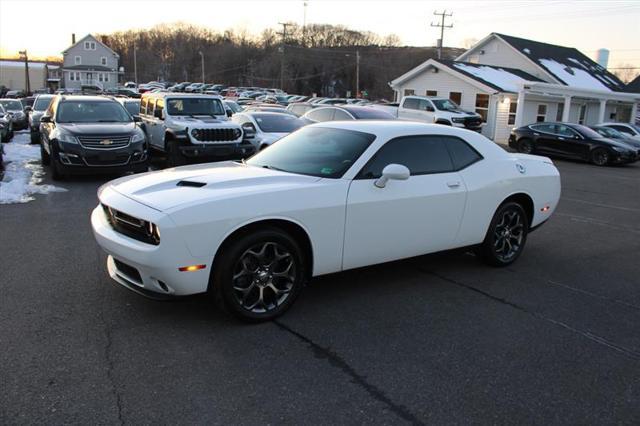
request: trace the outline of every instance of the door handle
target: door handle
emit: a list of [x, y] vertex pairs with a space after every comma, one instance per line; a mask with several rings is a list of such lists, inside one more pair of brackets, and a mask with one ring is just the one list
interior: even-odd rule
[[460, 181], [450, 181], [452, 182], [447, 182], [447, 186], [450, 188], [456, 188], [460, 187]]
[[565, 140], [565, 138], [563, 137], [558, 137], [559, 140]]
[[540, 134], [539, 133], [535, 133], [534, 131], [534, 136], [540, 136]]

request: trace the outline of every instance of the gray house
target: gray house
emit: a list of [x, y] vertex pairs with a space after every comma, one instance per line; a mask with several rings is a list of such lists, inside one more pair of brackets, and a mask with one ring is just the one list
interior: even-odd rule
[[76, 89], [87, 88], [95, 88], [103, 90], [118, 85], [118, 67], [119, 55], [99, 40], [91, 35], [87, 35], [76, 42], [74, 33], [72, 36], [72, 45], [63, 52], [63, 65], [62, 69], [63, 87]]

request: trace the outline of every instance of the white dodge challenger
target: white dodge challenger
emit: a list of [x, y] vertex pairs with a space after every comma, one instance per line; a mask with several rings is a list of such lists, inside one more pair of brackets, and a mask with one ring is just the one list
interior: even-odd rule
[[546, 221], [557, 206], [561, 189], [559, 172], [549, 158], [509, 153], [478, 133], [446, 126], [398, 121], [323, 122], [300, 129], [244, 162], [225, 162], [182, 167], [120, 178], [102, 186], [98, 193], [100, 204], [92, 213], [91, 222], [97, 243], [108, 253], [107, 266], [110, 276], [124, 287], [144, 295], [159, 298], [209, 292], [219, 304], [241, 318], [250, 321], [273, 319], [291, 306], [309, 277], [460, 247], [474, 247], [481, 258], [493, 266], [511, 265], [522, 253], [529, 232]]

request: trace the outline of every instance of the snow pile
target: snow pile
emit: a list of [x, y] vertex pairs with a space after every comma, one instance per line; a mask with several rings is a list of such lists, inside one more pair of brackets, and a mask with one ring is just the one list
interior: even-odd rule
[[582, 65], [575, 59], [571, 61], [575, 63], [581, 68], [575, 67], [571, 67], [551, 59], [541, 59], [538, 61], [554, 75], [569, 86], [572, 87], [593, 90], [610, 91], [612, 90], [588, 72], [584, 70]]
[[0, 204], [24, 203], [34, 200], [33, 194], [46, 194], [50, 192], [57, 192], [66, 191], [66, 189], [50, 185], [40, 185], [44, 171], [40, 163], [40, 150], [38, 145], [29, 145], [30, 138], [29, 133], [24, 133], [16, 133], [13, 140], [9, 143], [3, 143], [5, 171], [3, 180], [0, 183]]
[[454, 66], [462, 71], [473, 75], [508, 92], [518, 92], [518, 83], [526, 82], [527, 80], [517, 75], [511, 73], [501, 68], [497, 68], [481, 65], [476, 66], [462, 63], [454, 63]]

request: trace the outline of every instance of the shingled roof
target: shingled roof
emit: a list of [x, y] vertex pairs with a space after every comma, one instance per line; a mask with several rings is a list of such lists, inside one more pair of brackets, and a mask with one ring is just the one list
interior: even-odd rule
[[640, 75], [639, 75], [632, 81], [626, 86], [626, 91], [632, 93], [640, 93]]
[[529, 40], [498, 33], [493, 33], [534, 62], [561, 82], [568, 86], [596, 90], [609, 90], [619, 92], [624, 92], [628, 90], [623, 82], [614, 75], [575, 48], [561, 46]]

